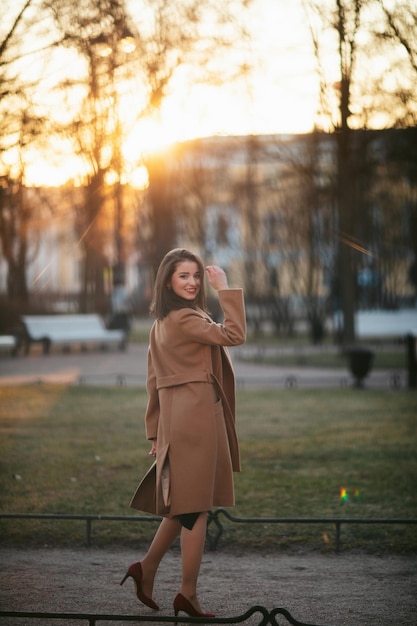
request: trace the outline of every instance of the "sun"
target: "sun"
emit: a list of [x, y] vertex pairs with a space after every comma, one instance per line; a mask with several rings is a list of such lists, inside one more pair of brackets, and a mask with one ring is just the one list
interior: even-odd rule
[[178, 130], [170, 126], [165, 119], [160, 119], [149, 117], [141, 120], [135, 125], [123, 147], [123, 154], [127, 160], [133, 162], [146, 155], [164, 150], [181, 139]]

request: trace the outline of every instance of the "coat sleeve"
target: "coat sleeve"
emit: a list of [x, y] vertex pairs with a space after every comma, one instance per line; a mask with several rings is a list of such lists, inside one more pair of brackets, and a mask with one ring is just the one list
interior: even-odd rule
[[219, 302], [224, 314], [224, 319], [223, 323], [216, 323], [210, 318], [203, 316], [199, 312], [189, 308], [185, 308], [175, 312], [182, 332], [189, 340], [210, 345], [232, 346], [244, 343], [246, 339], [246, 320], [243, 293], [243, 289], [226, 289], [218, 292]]
[[156, 376], [155, 374], [150, 350], [148, 350], [147, 377], [146, 387], [148, 395], [148, 401], [145, 416], [145, 427], [147, 439], [153, 439], [157, 437], [158, 425], [160, 408], [159, 407], [159, 399], [156, 384]]

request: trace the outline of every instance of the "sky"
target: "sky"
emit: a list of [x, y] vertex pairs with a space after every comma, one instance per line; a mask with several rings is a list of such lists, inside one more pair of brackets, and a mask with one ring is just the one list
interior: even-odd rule
[[179, 113], [176, 118], [176, 131], [184, 136], [198, 133], [202, 135], [221, 134], [255, 134], [308, 132], [313, 128], [316, 107], [317, 83], [309, 35], [300, 0], [254, 0], [248, 21], [252, 37], [247, 51], [248, 59], [254, 66], [253, 72], [235, 84], [227, 84], [220, 87], [207, 87], [185, 92], [180, 89], [170, 95], [162, 109], [161, 116], [168, 127], [173, 108]]
[[[302, 0], [253, 0], [247, 22], [250, 27], [251, 37], [246, 50], [247, 60], [254, 67], [250, 73], [237, 81], [218, 86], [200, 85], [185, 85], [181, 70], [176, 76], [158, 114], [153, 117], [135, 123], [123, 147], [126, 159], [137, 160], [139, 144], [144, 151], [160, 149], [173, 142], [214, 135], [232, 135], [290, 133], [302, 133], [311, 131], [315, 121], [318, 81], [315, 70], [310, 38], [302, 5]], [[66, 178], [76, 178], [81, 163], [68, 159], [64, 167], [59, 163], [51, 163], [47, 156], [33, 153], [27, 168], [27, 182], [41, 184], [62, 184]], [[51, 83], [58, 74], [76, 70], [77, 62], [72, 51], [64, 50], [55, 56], [56, 68], [48, 67]], [[59, 103], [53, 99], [57, 97], [51, 90], [48, 96], [56, 118], [60, 113]], [[127, 118], [132, 114], [132, 105], [128, 101], [121, 115]], [[33, 74], [35, 68], [25, 64], [29, 72]], [[62, 141], [61, 148], [64, 153], [67, 145]], [[138, 169], [138, 181], [143, 170]], [[45, 70], [39, 66], [39, 72]]]
[[156, 118], [144, 120], [138, 124], [126, 146], [127, 153], [137, 151], [138, 140], [147, 149], [163, 148], [167, 143], [215, 135], [234, 135], [288, 133], [304, 133], [313, 130], [317, 105], [318, 81], [315, 70], [310, 38], [300, 0], [254, 0], [247, 21], [250, 26], [251, 38], [247, 48], [247, 58], [254, 68], [250, 74], [235, 82], [218, 86], [196, 85], [190, 89], [181, 84], [181, 75], [175, 80]]

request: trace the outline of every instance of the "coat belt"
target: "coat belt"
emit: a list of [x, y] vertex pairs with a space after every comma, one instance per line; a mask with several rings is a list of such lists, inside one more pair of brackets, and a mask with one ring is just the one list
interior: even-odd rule
[[[222, 400], [227, 434], [229, 442], [229, 446], [230, 450], [238, 451], [238, 445], [236, 433], [234, 425], [235, 420], [235, 416], [230, 406], [228, 399], [220, 382], [213, 372], [206, 370], [192, 372], [182, 373], [157, 378], [156, 385], [158, 390], [165, 387], [169, 387], [194, 382], [205, 382], [214, 384], [218, 393]], [[235, 471], [240, 471], [240, 462], [238, 453], [234, 455], [232, 453], [232, 466]]]
[[206, 370], [199, 371], [182, 373], [157, 378], [156, 385], [157, 389], [179, 385], [194, 382], [199, 382], [216, 383], [216, 378], [210, 371]]

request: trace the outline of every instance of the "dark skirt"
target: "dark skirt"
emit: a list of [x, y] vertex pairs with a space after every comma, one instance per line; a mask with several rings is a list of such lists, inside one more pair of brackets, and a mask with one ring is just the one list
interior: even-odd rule
[[200, 512], [194, 512], [196, 513], [191, 513], [181, 514], [177, 516], [182, 526], [183, 526], [189, 530], [193, 529], [194, 525], [198, 518], [200, 514]]

